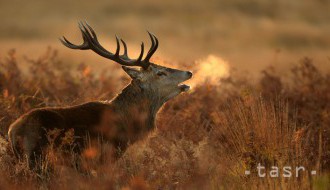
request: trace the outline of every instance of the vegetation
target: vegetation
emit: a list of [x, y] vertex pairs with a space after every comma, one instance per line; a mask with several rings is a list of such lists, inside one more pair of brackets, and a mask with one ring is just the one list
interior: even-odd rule
[[[117, 1], [99, 0], [96, 4], [86, 0], [76, 1], [53, 0], [13, 1], [0, 0], [0, 15], [2, 19], [0, 36], [0, 189], [95, 189], [191, 189], [330, 189], [330, 82], [329, 59], [330, 40], [329, 35], [330, 1], [324, 0], [305, 1], [297, 0], [249, 0], [211, 0], [205, 1], [189, 0], [145, 0]], [[109, 35], [118, 34], [132, 46], [132, 57], [140, 52], [136, 36], [146, 37], [145, 28], [154, 33], [161, 39], [158, 59], [154, 62], [194, 71], [194, 77], [190, 83], [194, 86], [190, 92], [179, 96], [167, 103], [158, 115], [156, 130], [145, 139], [131, 146], [119, 161], [112, 160], [112, 150], [104, 143], [90, 144], [80, 156], [71, 151], [73, 131], [67, 131], [60, 147], [50, 146], [45, 162], [39, 163], [42, 171], [29, 171], [24, 160], [17, 161], [7, 143], [7, 131], [10, 124], [21, 115], [34, 108], [50, 106], [67, 106], [93, 100], [111, 100], [130, 81], [118, 67], [88, 52], [67, 51], [57, 40], [63, 33], [77, 44], [81, 38], [75, 24], [79, 20], [86, 20], [101, 34], [102, 41], [109, 39]], [[282, 177], [284, 166], [298, 167], [303, 165], [307, 170], [296, 177], [293, 169], [291, 178]], [[49, 132], [48, 140], [51, 146], [58, 138], [59, 130]], [[259, 163], [266, 168], [266, 178], [259, 178], [257, 168]], [[273, 166], [280, 168], [280, 175], [277, 179], [269, 176]], [[45, 44], [56, 48], [45, 51]], [[219, 55], [227, 60], [230, 65], [220, 60]], [[306, 55], [314, 58], [297, 59]], [[116, 42], [105, 41], [104, 45], [111, 44]], [[245, 175], [245, 171], [250, 171], [251, 175]], [[316, 175], [311, 174], [312, 169], [316, 171]]]
[[[108, 74], [117, 72], [116, 68], [109, 68], [103, 72], [96, 72], [86, 64], [72, 64], [62, 61], [55, 50], [49, 49], [45, 54], [36, 59], [26, 58], [19, 62], [15, 50], [11, 50], [0, 62], [0, 124], [2, 137], [0, 143], [0, 189], [22, 188], [29, 189], [39, 188], [60, 189], [90, 189], [96, 186], [100, 189], [250, 189], [296, 189], [326, 189], [330, 187], [329, 179], [330, 169], [330, 102], [330, 73], [320, 71], [309, 58], [304, 58], [293, 66], [291, 70], [281, 75], [272, 67], [263, 71], [259, 80], [254, 83], [250, 82], [249, 77], [233, 71], [222, 80], [200, 80], [189, 94], [183, 94], [167, 103], [158, 116], [157, 129], [145, 139], [131, 146], [123, 156], [116, 163], [111, 156], [111, 151], [106, 144], [90, 145], [80, 156], [63, 147], [72, 144], [73, 132], [69, 131], [62, 140], [63, 146], [57, 147], [51, 146], [47, 152], [47, 158], [41, 165], [43, 171], [29, 171], [24, 160], [19, 162], [14, 157], [7, 143], [6, 135], [9, 124], [26, 111], [38, 107], [72, 105], [91, 100], [107, 100], [113, 97], [129, 79], [114, 80], [114, 75]], [[288, 166], [304, 166], [308, 172], [302, 172], [298, 177], [284, 178], [281, 172], [279, 178], [273, 178], [268, 175], [273, 165], [281, 168]], [[264, 166], [267, 174], [265, 178], [259, 178], [256, 167], [259, 163]], [[58, 131], [54, 130], [49, 133], [49, 144], [56, 139]], [[191, 65], [192, 70], [208, 63]], [[317, 175], [311, 175], [310, 170], [316, 170]], [[245, 175], [245, 170], [251, 171], [251, 175]]]

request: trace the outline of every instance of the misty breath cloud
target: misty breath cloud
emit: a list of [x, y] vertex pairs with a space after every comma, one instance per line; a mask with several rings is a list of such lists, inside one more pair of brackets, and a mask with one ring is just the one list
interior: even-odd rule
[[199, 85], [202, 83], [210, 84], [215, 85], [219, 85], [220, 83], [220, 79], [226, 78], [229, 77], [230, 73], [230, 68], [228, 62], [217, 56], [211, 54], [204, 59], [203, 59], [196, 61], [195, 67], [193, 68], [194, 72], [194, 76], [192, 80], [188, 81], [189, 85], [194, 86]]

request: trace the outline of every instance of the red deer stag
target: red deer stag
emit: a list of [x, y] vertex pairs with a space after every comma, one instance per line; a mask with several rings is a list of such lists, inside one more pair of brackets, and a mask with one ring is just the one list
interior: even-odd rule
[[[151, 39], [151, 47], [143, 60], [144, 44], [141, 44], [141, 53], [137, 59], [128, 58], [126, 42], [116, 36], [117, 49], [115, 53], [108, 52], [99, 42], [95, 32], [87, 23], [80, 22], [79, 27], [82, 34], [83, 42], [81, 45], [75, 45], [69, 41], [64, 37], [59, 40], [67, 47], [72, 49], [87, 50], [91, 50], [101, 56], [114, 61], [122, 65], [122, 69], [132, 78], [131, 83], [122, 90], [122, 92], [111, 101], [107, 102], [89, 102], [79, 105], [67, 107], [44, 108], [34, 109], [23, 115], [10, 125], [8, 133], [9, 138], [14, 154], [19, 158], [26, 157], [30, 168], [34, 167], [36, 158], [38, 158], [42, 155], [44, 148], [48, 146], [47, 137], [47, 131], [58, 128], [63, 131], [74, 129], [74, 137], [81, 137], [76, 140], [79, 145], [83, 146], [79, 139], [86, 139], [86, 133], [92, 140], [101, 137], [107, 142], [123, 152], [129, 144], [133, 143], [147, 134], [155, 127], [155, 119], [158, 111], [165, 102], [185, 91], [189, 90], [189, 86], [181, 84], [192, 77], [192, 73], [188, 71], [183, 71], [162, 66], [150, 62], [150, 59], [156, 51], [158, 47], [158, 39], [152, 34], [148, 32]], [[124, 52], [120, 56], [120, 40], [124, 48]]]

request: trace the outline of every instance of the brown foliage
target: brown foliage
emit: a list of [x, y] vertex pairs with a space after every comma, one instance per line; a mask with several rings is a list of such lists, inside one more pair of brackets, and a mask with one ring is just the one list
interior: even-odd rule
[[[6, 141], [1, 139], [0, 169], [1, 173], [0, 188], [28, 188], [43, 187], [51, 189], [63, 188], [88, 189], [96, 186], [100, 189], [146, 189], [205, 188], [209, 189], [230, 188], [252, 189], [257, 188], [272, 188], [293, 189], [299, 187], [305, 189], [322, 184], [329, 186], [326, 175], [330, 170], [330, 141], [329, 136], [330, 116], [330, 73], [322, 73], [313, 64], [311, 59], [305, 58], [290, 71], [289, 77], [280, 76], [272, 69], [265, 70], [259, 81], [255, 84], [234, 75], [218, 84], [208, 84], [207, 89], [202, 82], [191, 93], [182, 95], [168, 102], [158, 116], [158, 129], [147, 138], [131, 146], [123, 156], [115, 163], [111, 157], [113, 149], [102, 142], [92, 142], [80, 156], [71, 152], [72, 140], [72, 131], [65, 134], [60, 147], [50, 147], [45, 161], [42, 164], [42, 172], [29, 171], [24, 161], [17, 162], [10, 150]], [[70, 105], [103, 97], [112, 97], [116, 92], [110, 76], [94, 73], [89, 66], [81, 64], [77, 67], [64, 63], [58, 59], [56, 51], [49, 49], [46, 54], [35, 60], [26, 59], [19, 64], [14, 50], [10, 51], [7, 57], [0, 62], [0, 121], [1, 131], [4, 137], [9, 124], [21, 114], [33, 108], [48, 106], [57, 106]], [[286, 165], [297, 166], [303, 165], [308, 169], [313, 169], [325, 177], [313, 178], [306, 173], [298, 178], [285, 179], [281, 177], [277, 179], [270, 178], [260, 179], [255, 175], [245, 176], [244, 171], [248, 169], [255, 173], [258, 162], [268, 168], [275, 166], [282, 167]], [[48, 140], [51, 145], [59, 131], [49, 133]]]

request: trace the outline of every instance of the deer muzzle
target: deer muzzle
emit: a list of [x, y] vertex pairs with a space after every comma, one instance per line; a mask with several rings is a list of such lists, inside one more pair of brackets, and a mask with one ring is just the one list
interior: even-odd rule
[[[191, 87], [185, 84], [181, 84], [183, 85], [179, 85], [179, 87], [181, 91], [181, 92], [185, 92], [189, 90], [190, 88]], [[185, 81], [191, 79], [193, 75], [192, 72], [188, 71], [185, 72], [187, 77]]]

